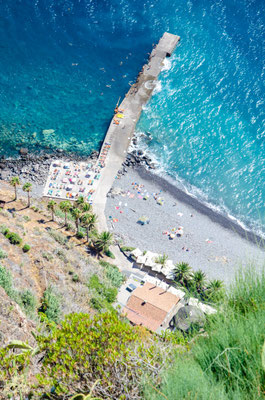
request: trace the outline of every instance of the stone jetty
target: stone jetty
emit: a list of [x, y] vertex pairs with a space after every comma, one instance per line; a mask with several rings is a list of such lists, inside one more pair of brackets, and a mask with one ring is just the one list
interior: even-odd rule
[[151, 52], [148, 63], [144, 65], [138, 76], [136, 83], [132, 85], [118, 109], [123, 110], [123, 118], [119, 120], [119, 124], [114, 122], [118, 120], [114, 117], [111, 122], [101, 149], [104, 149], [105, 143], [112, 143], [105, 161], [105, 166], [102, 170], [98, 187], [93, 199], [93, 206], [94, 212], [99, 216], [99, 226], [100, 230], [107, 230], [107, 226], [104, 212], [105, 208], [107, 194], [111, 188], [114, 180], [116, 176], [127, 156], [127, 151], [133, 137], [136, 124], [142, 112], [142, 108], [150, 98], [155, 87], [157, 79], [164, 65], [164, 60], [172, 55], [181, 37], [165, 32], [156, 47]]

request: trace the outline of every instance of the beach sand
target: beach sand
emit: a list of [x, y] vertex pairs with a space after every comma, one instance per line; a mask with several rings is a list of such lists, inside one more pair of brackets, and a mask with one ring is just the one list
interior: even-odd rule
[[[188, 262], [194, 270], [202, 269], [209, 279], [220, 279], [227, 283], [233, 282], [236, 271], [250, 265], [254, 268], [259, 269], [264, 265], [265, 257], [264, 244], [259, 237], [245, 231], [238, 225], [207, 207], [158, 176], [142, 168], [137, 169], [128, 169], [128, 173], [115, 181], [113, 187], [119, 188], [126, 193], [108, 197], [105, 210], [105, 214], [109, 230], [122, 240], [125, 245], [168, 255], [176, 263], [183, 261]], [[182, 237], [176, 237], [171, 241], [168, 235], [162, 233], [182, 226], [184, 233]], [[150, 224], [142, 225], [136, 222], [142, 216], [147, 216], [150, 220]], [[154, 194], [164, 198], [164, 205], [159, 205], [154, 198]], [[138, 190], [132, 189], [135, 182], [144, 186]], [[146, 194], [150, 195], [147, 200], [142, 199]]]

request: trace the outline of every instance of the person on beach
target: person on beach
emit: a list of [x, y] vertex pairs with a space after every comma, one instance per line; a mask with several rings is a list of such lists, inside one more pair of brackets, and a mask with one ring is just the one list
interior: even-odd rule
[[119, 109], [118, 104], [115, 108], [114, 112], [115, 114], [119, 113], [123, 113], [124, 111], [124, 109]]

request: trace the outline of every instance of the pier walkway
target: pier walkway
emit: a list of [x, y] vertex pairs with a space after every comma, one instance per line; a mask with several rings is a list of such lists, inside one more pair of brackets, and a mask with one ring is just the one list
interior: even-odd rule
[[150, 98], [155, 87], [157, 79], [164, 65], [163, 63], [166, 57], [170, 57], [179, 41], [181, 37], [165, 32], [159, 42], [150, 55], [148, 63], [143, 66], [142, 70], [138, 76], [136, 83], [132, 85], [119, 107], [123, 112], [124, 117], [118, 121], [121, 122], [117, 125], [112, 119], [103, 144], [102, 150], [106, 142], [111, 144], [105, 162], [105, 166], [102, 170], [98, 186], [93, 198], [93, 208], [99, 219], [99, 230], [107, 230], [107, 225], [104, 210], [105, 212], [106, 198], [107, 194], [111, 188], [117, 174], [126, 158], [128, 148], [131, 142], [134, 132], [136, 124], [141, 114], [143, 105], [145, 105]]

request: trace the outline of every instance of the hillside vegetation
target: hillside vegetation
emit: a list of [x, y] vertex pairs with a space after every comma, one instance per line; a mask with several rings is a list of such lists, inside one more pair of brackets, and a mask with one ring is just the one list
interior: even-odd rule
[[193, 341], [190, 352], [178, 356], [169, 370], [162, 372], [162, 383], [157, 386], [155, 382], [151, 386], [147, 385], [145, 393], [145, 400], [160, 400], [164, 399], [173, 400], [211, 400], [256, 400], [265, 398], [265, 372], [262, 366], [262, 349], [265, 338], [265, 273], [258, 277], [252, 269], [244, 274], [240, 274], [227, 295], [221, 311], [209, 320], [205, 329], [207, 334], [197, 338]]

